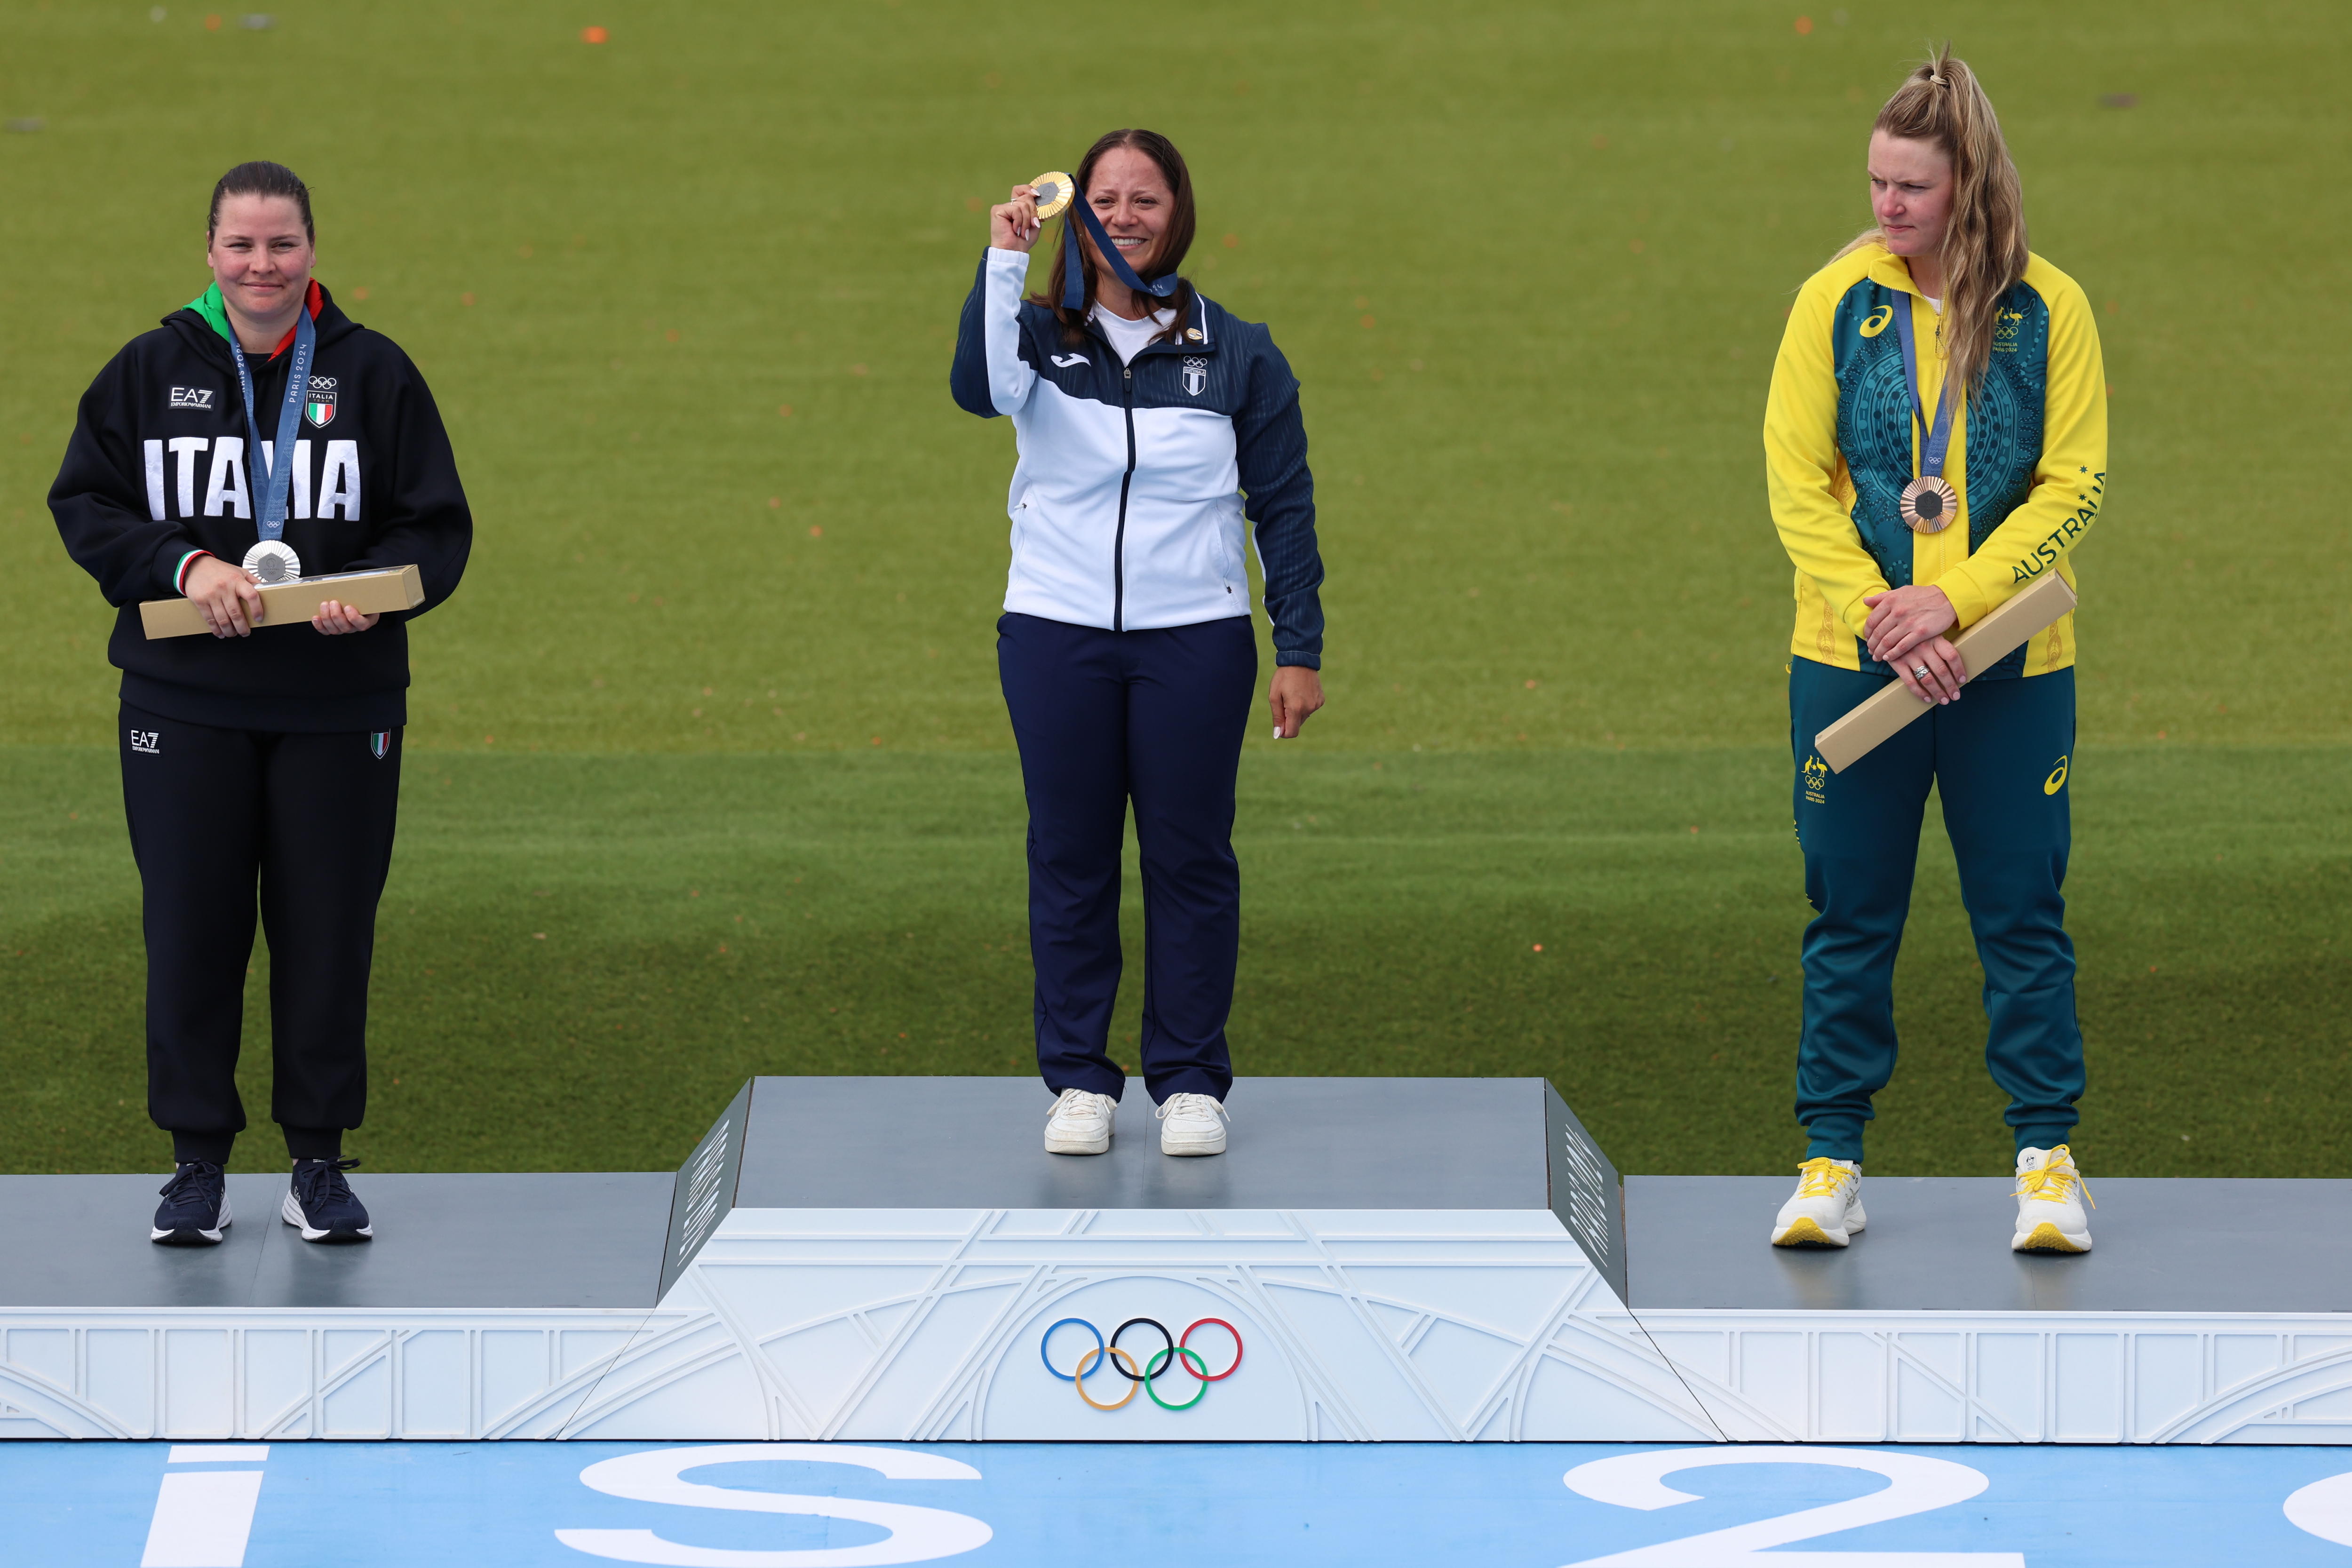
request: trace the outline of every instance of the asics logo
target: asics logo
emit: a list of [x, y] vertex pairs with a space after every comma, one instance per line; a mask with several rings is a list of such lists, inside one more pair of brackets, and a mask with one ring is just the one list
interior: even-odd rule
[[2042, 787], [2045, 795], [2054, 795], [2064, 785], [2068, 772], [2069, 757], [2062, 755], [2053, 770], [2046, 779]]
[[1860, 335], [1865, 338], [1874, 338], [1885, 331], [1893, 319], [1894, 307], [1890, 304], [1884, 304], [1868, 315], [1860, 325]]
[[1066, 368], [1079, 364], [1091, 363], [1086, 355], [1077, 353], [1071, 354], [1055, 354], [1051, 356], [1052, 362], [1056, 367]]

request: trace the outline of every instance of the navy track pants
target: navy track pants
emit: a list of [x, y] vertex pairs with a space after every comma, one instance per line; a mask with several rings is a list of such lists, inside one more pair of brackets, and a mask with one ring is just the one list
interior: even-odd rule
[[361, 1125], [366, 1100], [365, 1026], [376, 908], [388, 873], [395, 826], [403, 732], [283, 733], [220, 729], [153, 715], [125, 704], [120, 717], [124, 796], [131, 845], [143, 886], [150, 1116], [174, 1137], [176, 1159], [225, 1161], [247, 1118], [236, 1084], [246, 984], [258, 912], [271, 952], [272, 1111], [295, 1157], [334, 1158], [342, 1131]]
[[2019, 1149], [2067, 1142], [2084, 1083], [2084, 1047], [2075, 1009], [2074, 949], [2063, 927], [2063, 885], [2070, 848], [2069, 776], [2075, 726], [2074, 671], [1969, 683], [1958, 700], [1924, 716], [1842, 773], [1832, 774], [1812, 750], [1812, 736], [1890, 680], [1792, 658], [1790, 682], [1796, 825], [1804, 857], [1807, 897], [1817, 913], [1802, 938], [1803, 1016], [1797, 1076], [1796, 1119], [1810, 1131], [1809, 1155], [1860, 1161], [1874, 1094], [1890, 1080], [1896, 1057], [1892, 981], [1911, 895], [1927, 795], [1937, 785], [1984, 978], [1988, 1069], [2012, 1101], [2005, 1116]]
[[1036, 1047], [1045, 1087], [1121, 1096], [1126, 1078], [1106, 1048], [1123, 963], [1118, 920], [1122, 849], [1129, 803], [1133, 805], [1144, 894], [1146, 964], [1139, 1053], [1146, 1087], [1156, 1103], [1181, 1092], [1224, 1096], [1233, 1079], [1225, 1029], [1233, 998], [1239, 940], [1239, 872], [1231, 840], [1239, 757], [1255, 690], [1258, 654], [1250, 618], [1238, 616], [1173, 628], [1118, 633], [1008, 612], [998, 622], [1001, 679], [1020, 753], [1030, 818], [1027, 843]]

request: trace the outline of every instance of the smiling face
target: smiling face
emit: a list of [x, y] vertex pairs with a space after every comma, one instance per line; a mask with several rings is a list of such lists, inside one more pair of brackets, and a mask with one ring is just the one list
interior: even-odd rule
[[248, 319], [268, 321], [289, 314], [305, 297], [316, 253], [296, 203], [289, 197], [234, 195], [222, 198], [215, 225], [208, 239], [206, 258], [226, 302], [233, 311]]
[[[1087, 196], [1098, 221], [1129, 266], [1141, 277], [1150, 266], [1174, 210], [1174, 197], [1166, 176], [1153, 158], [1131, 147], [1115, 147], [1104, 154], [1092, 169]], [[1098, 268], [1103, 267], [1091, 236], [1081, 229], [1081, 237], [1090, 260]]]
[[1940, 254], [1956, 186], [1949, 156], [1931, 142], [1896, 137], [1880, 130], [1871, 136], [1867, 164], [1874, 213], [1889, 251], [1897, 256], [1934, 258]]

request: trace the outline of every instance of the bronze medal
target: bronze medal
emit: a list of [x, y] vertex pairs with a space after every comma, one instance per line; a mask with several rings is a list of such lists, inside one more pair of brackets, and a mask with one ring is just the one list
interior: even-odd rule
[[1923, 533], [1939, 532], [1957, 517], [1960, 500], [1954, 487], [1938, 475], [1927, 474], [1915, 479], [1902, 490], [1897, 507], [1903, 521], [1913, 531]]

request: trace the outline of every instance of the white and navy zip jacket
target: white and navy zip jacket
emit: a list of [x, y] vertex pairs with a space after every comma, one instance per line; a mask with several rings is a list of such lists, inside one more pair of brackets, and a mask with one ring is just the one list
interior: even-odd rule
[[1005, 610], [1066, 623], [1127, 632], [1185, 626], [1250, 614], [1244, 520], [1255, 527], [1277, 665], [1321, 666], [1321, 570], [1297, 383], [1265, 326], [1240, 321], [1197, 294], [1174, 342], [1152, 342], [1125, 365], [1091, 321], [1082, 341], [1067, 344], [1052, 309], [1023, 299], [1029, 256], [990, 247], [963, 310], [950, 384], [959, 405], [981, 417], [1012, 416], [1019, 452], [1008, 498], [1012, 552]]

